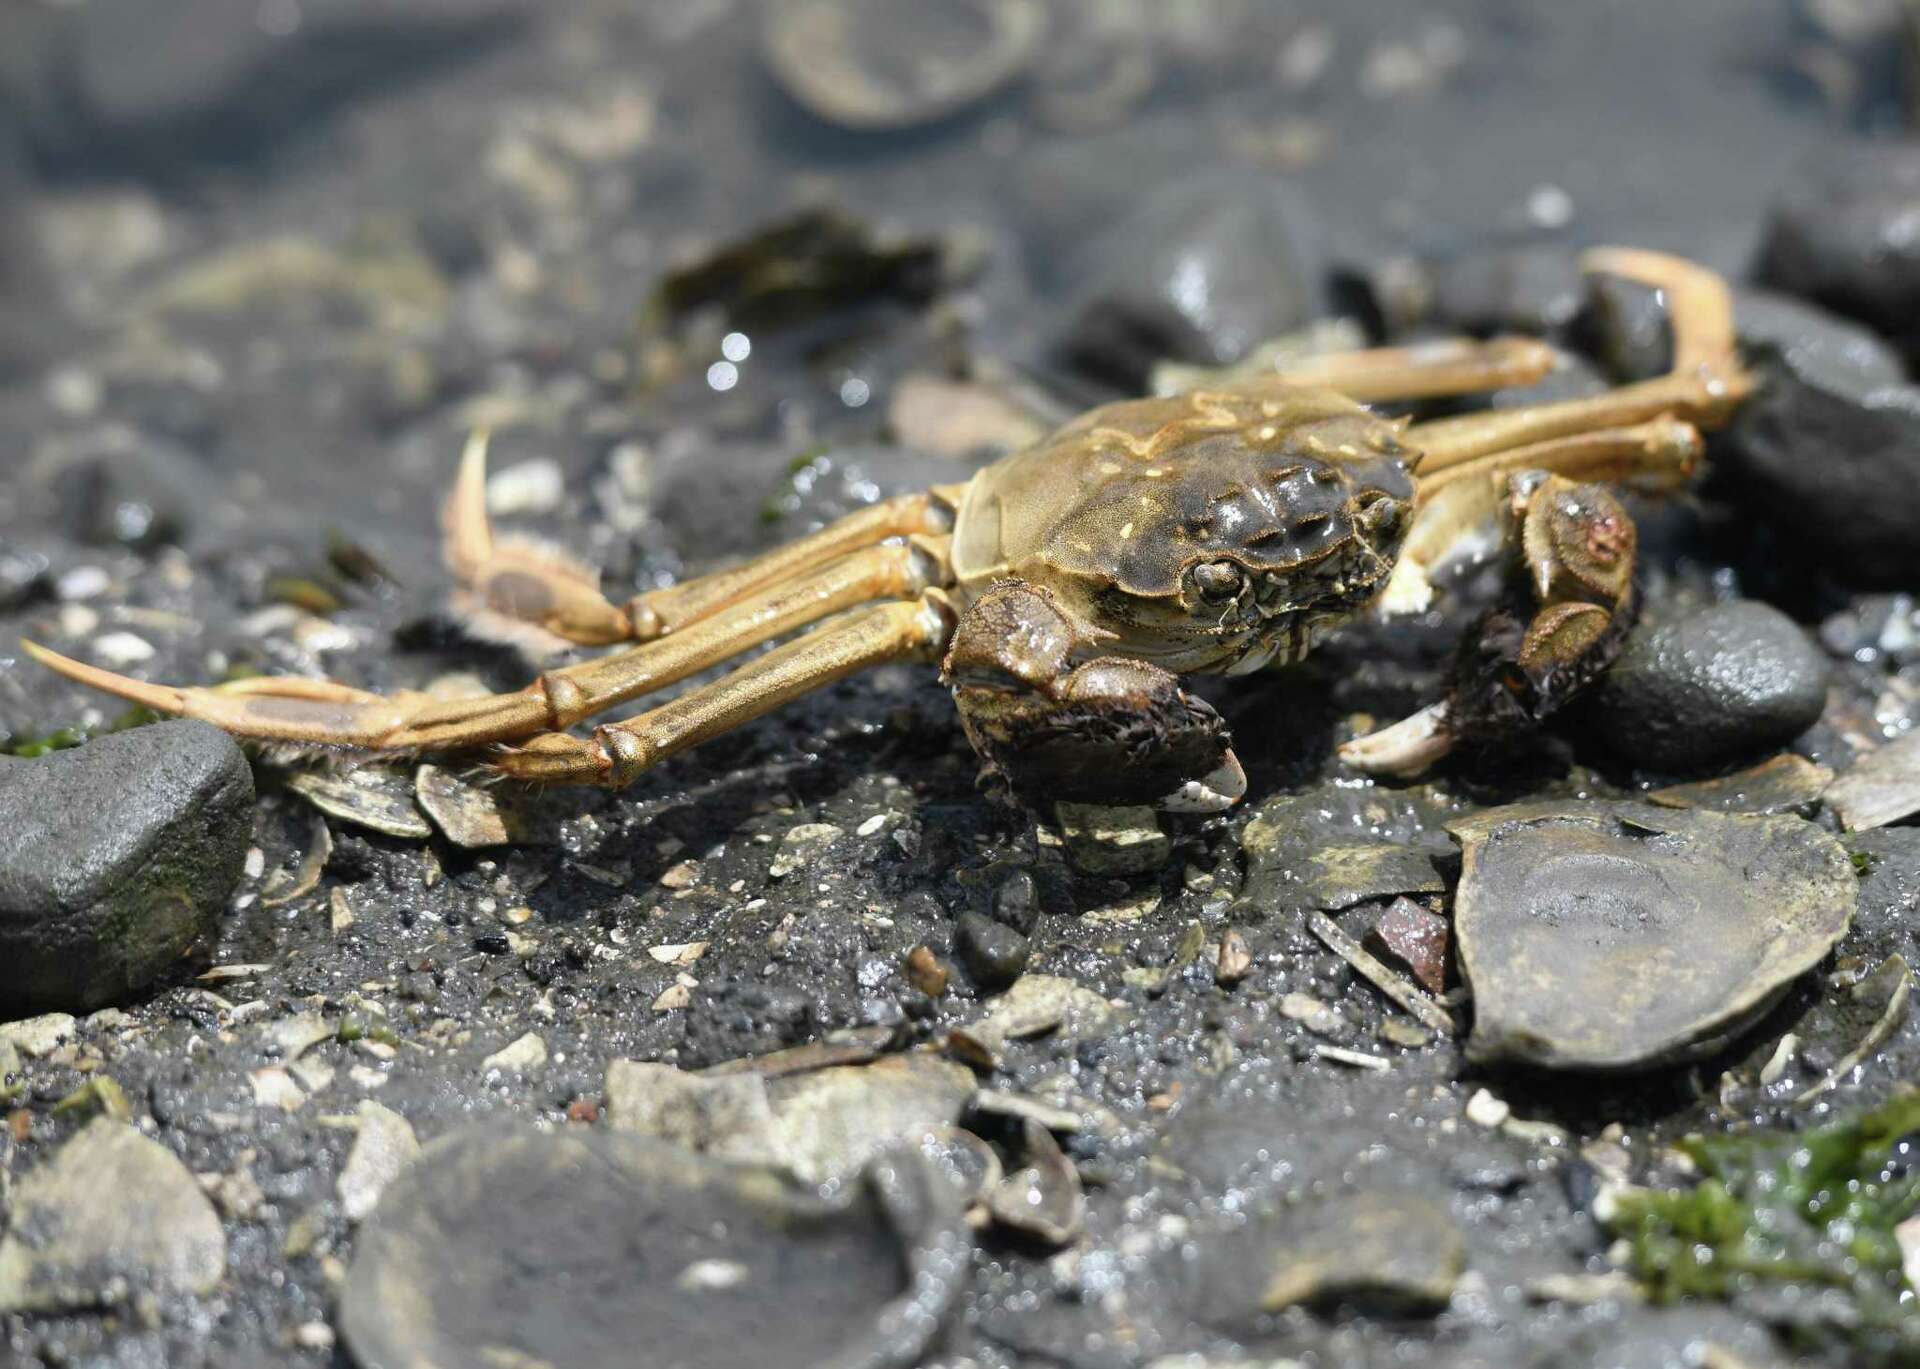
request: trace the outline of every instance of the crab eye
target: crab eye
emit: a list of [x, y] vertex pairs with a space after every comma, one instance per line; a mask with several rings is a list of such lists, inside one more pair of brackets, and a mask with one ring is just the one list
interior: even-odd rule
[[1384, 493], [1376, 492], [1361, 497], [1357, 521], [1361, 527], [1378, 538], [1384, 539], [1393, 537], [1400, 527], [1405, 513], [1405, 507], [1402, 502]]
[[1228, 561], [1216, 561], [1199, 564], [1192, 572], [1195, 584], [1203, 598], [1217, 602], [1229, 600], [1237, 596], [1243, 583], [1243, 573], [1235, 563]]

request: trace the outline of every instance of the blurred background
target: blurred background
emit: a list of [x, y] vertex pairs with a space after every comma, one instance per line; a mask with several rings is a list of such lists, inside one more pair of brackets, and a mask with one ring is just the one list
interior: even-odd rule
[[[1912, 19], [1899, 0], [1612, 0], [1551, 6], [1514, 0], [1185, 0], [967, 0], [909, 5], [877, 0], [549, 0], [0, 0], [0, 534], [9, 540], [0, 594], [59, 573], [73, 547], [187, 549], [245, 605], [291, 580], [309, 608], [346, 587], [312, 570], [328, 530], [348, 529], [405, 585], [436, 583], [431, 513], [469, 425], [495, 424], [496, 514], [543, 519], [622, 583], [664, 580], [694, 561], [760, 544], [885, 487], [948, 479], [1089, 402], [1152, 385], [1156, 362], [1219, 364], [1329, 315], [1363, 332], [1404, 325], [1557, 327], [1577, 305], [1565, 258], [1513, 249], [1611, 239], [1679, 250], [1737, 274], [1754, 262], [1772, 200], [1823, 150], [1905, 129], [1914, 103]], [[1469, 263], [1440, 284], [1410, 259]]]

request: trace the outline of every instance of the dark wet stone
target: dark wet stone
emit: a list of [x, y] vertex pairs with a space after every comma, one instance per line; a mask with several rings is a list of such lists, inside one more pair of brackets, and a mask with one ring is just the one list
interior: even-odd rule
[[1586, 278], [1580, 270], [1577, 253], [1561, 246], [1538, 245], [1485, 248], [1434, 261], [1393, 263], [1372, 274], [1372, 293], [1382, 318], [1393, 333], [1416, 327], [1481, 335], [1514, 332], [1549, 336], [1565, 329], [1581, 311], [1587, 295]]
[[[1796, 298], [1745, 288], [1735, 294], [1735, 324], [1741, 347], [1761, 383], [1715, 446], [1716, 493], [1774, 527], [1780, 552], [1844, 583], [1910, 585], [1920, 560], [1911, 531], [1920, 506], [1920, 391], [1908, 385], [1900, 355], [1864, 327]], [[1671, 350], [1664, 306], [1657, 293], [1635, 282], [1600, 276], [1594, 282], [1587, 343], [1623, 381], [1661, 374], [1670, 364]]]
[[578, 1128], [556, 1135], [476, 1126], [432, 1143], [388, 1188], [357, 1244], [338, 1315], [347, 1343], [362, 1364], [554, 1364], [586, 1369], [632, 1365], [639, 1345], [649, 1361], [692, 1369], [760, 1363], [840, 1369], [906, 1369], [925, 1355], [964, 1287], [968, 1244], [949, 1185], [912, 1152], [900, 1152], [868, 1167], [840, 1200], [828, 1201], [771, 1167], [715, 1161], [638, 1135]]
[[983, 990], [996, 991], [1008, 986], [1024, 972], [1031, 955], [1031, 947], [1027, 937], [1010, 926], [977, 913], [963, 913], [956, 923], [955, 951], [973, 979]]
[[1765, 1011], [1845, 934], [1856, 903], [1858, 879], [1846, 852], [1828, 833], [1799, 818], [1736, 816], [1598, 801], [1524, 804], [1479, 813], [1447, 824], [1463, 847], [1463, 867], [1455, 898], [1454, 931], [1462, 975], [1474, 993], [1474, 1022], [1466, 1053], [1475, 1062], [1596, 1070], [1640, 1070], [1699, 1056], [1721, 1047]]
[[1276, 1201], [1222, 1231], [1198, 1235], [1199, 1259], [1185, 1277], [1188, 1303], [1198, 1320], [1234, 1334], [1257, 1332], [1262, 1316], [1299, 1305], [1352, 1307], [1389, 1315], [1432, 1313], [1446, 1306], [1465, 1264], [1465, 1241], [1443, 1203], [1418, 1192], [1382, 1190], [1341, 1193], [1290, 1204]]
[[1070, 310], [1071, 322], [1059, 345], [1060, 354], [1077, 369], [1135, 392], [1144, 387], [1153, 363], [1167, 359], [1217, 366], [1234, 362], [1262, 342], [1298, 329], [1323, 312], [1327, 292], [1321, 276], [1319, 233], [1306, 207], [1284, 183], [1245, 174], [1208, 172], [1164, 186], [1090, 248]]
[[0, 1018], [47, 1010], [87, 1010], [137, 992], [162, 975], [213, 933], [238, 880], [252, 833], [253, 782], [247, 760], [229, 736], [204, 723], [174, 720], [100, 738], [79, 748], [0, 766]]
[[[1801, 299], [1760, 288], [1736, 287], [1733, 292], [1736, 338], [1749, 358], [1776, 357], [1792, 375], [1823, 390], [1858, 397], [1905, 381], [1906, 371], [1898, 352], [1866, 328]], [[1608, 275], [1590, 277], [1590, 301], [1579, 328], [1583, 342], [1619, 381], [1651, 378], [1670, 370], [1672, 351], [1664, 298], [1658, 291], [1642, 283]]]
[[1796, 167], [1773, 207], [1755, 271], [1761, 283], [1815, 301], [1829, 309], [1865, 323], [1909, 348], [1919, 340], [1914, 321], [1920, 314], [1920, 241], [1910, 227], [1920, 208], [1920, 142], [1886, 141], [1841, 149], [1823, 148], [1817, 157]]
[[846, 128], [870, 132], [905, 129], [935, 122], [981, 101], [1019, 75], [1034, 54], [1046, 30], [1046, 10], [1035, 0], [969, 0], [938, 6], [902, 6], [887, 0], [793, 0], [767, 8], [761, 49], [768, 68], [789, 96], [817, 117]]
[[1828, 661], [1807, 634], [1781, 612], [1755, 601], [1717, 604], [1664, 623], [1641, 625], [1593, 692], [1593, 716], [1606, 743], [1635, 764], [1653, 770], [1685, 772], [1748, 756], [1788, 743], [1818, 720], [1826, 700]]
[[76, 541], [96, 545], [120, 544], [142, 549], [188, 542], [197, 519], [228, 501], [215, 474], [193, 454], [170, 440], [119, 426], [105, 426], [57, 444], [34, 464], [38, 485], [53, 502], [55, 516], [63, 530]]
[[992, 902], [992, 917], [1025, 936], [1031, 934], [1037, 924], [1041, 910], [1041, 901], [1038, 886], [1031, 871], [1016, 868], [995, 889]]
[[1863, 955], [1876, 960], [1894, 953], [1911, 951], [1912, 928], [1920, 923], [1920, 827], [1887, 827], [1851, 835], [1845, 842], [1863, 868], [1854, 927], [1843, 948], [1847, 953]]
[[54, 1155], [21, 1176], [10, 1208], [11, 1230], [0, 1244], [0, 1313], [115, 1307], [138, 1296], [209, 1293], [226, 1270], [226, 1243], [217, 1213], [187, 1167], [165, 1147], [122, 1122], [100, 1117], [64, 1144]]
[[1920, 573], [1920, 541], [1911, 534], [1920, 516], [1920, 388], [1904, 384], [1896, 363], [1876, 344], [1835, 324], [1820, 335], [1812, 330], [1749, 349], [1761, 386], [1736, 415], [1720, 444], [1724, 495], [1774, 527], [1780, 551], [1845, 584], [1909, 587]]

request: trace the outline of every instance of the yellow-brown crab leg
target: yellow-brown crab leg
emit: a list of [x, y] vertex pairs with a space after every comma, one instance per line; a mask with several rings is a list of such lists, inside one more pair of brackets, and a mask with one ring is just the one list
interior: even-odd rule
[[1249, 386], [1257, 398], [1263, 383], [1329, 388], [1359, 403], [1422, 399], [1481, 392], [1536, 383], [1555, 369], [1554, 349], [1534, 338], [1502, 337], [1484, 341], [1452, 338], [1404, 346], [1359, 350], [1301, 359], [1285, 366], [1273, 380]]
[[954, 616], [943, 595], [934, 590], [915, 601], [869, 606], [831, 621], [710, 683], [629, 719], [597, 728], [590, 740], [559, 732], [547, 732], [500, 756], [495, 763], [501, 772], [518, 780], [625, 787], [664, 758], [719, 735], [820, 688], [876, 665], [937, 658], [951, 634]]
[[896, 538], [950, 533], [953, 526], [953, 512], [966, 485], [960, 483], [884, 500], [848, 515], [813, 534], [785, 543], [745, 562], [676, 585], [636, 596], [627, 607], [636, 639], [644, 640], [682, 630], [685, 626], [769, 586], [825, 564], [852, 551]]
[[824, 566], [852, 552], [896, 538], [948, 532], [959, 487], [898, 497], [861, 509], [816, 532], [733, 567], [635, 597], [620, 607], [601, 594], [597, 575], [562, 552], [531, 540], [493, 535], [485, 504], [487, 434], [480, 430], [469, 439], [443, 514], [445, 559], [464, 593], [456, 598], [456, 610], [480, 636], [553, 651], [567, 644], [608, 645], [631, 640], [648, 641], [680, 630], [765, 589]]
[[664, 687], [791, 631], [871, 600], [909, 597], [948, 582], [947, 537], [869, 547], [726, 608], [668, 638], [546, 673], [527, 690], [447, 701], [412, 692], [383, 697], [330, 682], [291, 677], [260, 677], [209, 688], [187, 688], [150, 684], [72, 660], [32, 643], [22, 644], [33, 658], [71, 680], [139, 702], [164, 713], [200, 719], [250, 739], [279, 744], [402, 753], [470, 747], [562, 728], [634, 697]]
[[1703, 445], [1698, 430], [1691, 424], [1665, 417], [1631, 427], [1596, 430], [1494, 453], [1429, 476], [1416, 477], [1416, 514], [1385, 590], [1378, 601], [1378, 612], [1387, 617], [1423, 612], [1433, 600], [1432, 577], [1453, 554], [1493, 542], [1502, 526], [1502, 509], [1508, 497], [1508, 477], [1524, 470], [1541, 470], [1576, 481], [1628, 484], [1648, 492], [1667, 493], [1682, 488], [1697, 468]]
[[1622, 276], [1658, 288], [1667, 296], [1675, 362], [1670, 374], [1586, 398], [1503, 411], [1471, 414], [1413, 425], [1405, 440], [1418, 454], [1415, 476], [1429, 476], [1489, 454], [1596, 430], [1629, 426], [1665, 415], [1680, 418], [1706, 429], [1720, 426], [1751, 391], [1752, 381], [1740, 364], [1735, 346], [1730, 297], [1724, 282], [1716, 274], [1683, 259], [1636, 249], [1596, 249], [1582, 258], [1589, 272]]

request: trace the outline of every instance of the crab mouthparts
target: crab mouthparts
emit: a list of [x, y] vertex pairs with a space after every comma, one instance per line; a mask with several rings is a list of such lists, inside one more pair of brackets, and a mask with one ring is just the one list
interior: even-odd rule
[[1313, 625], [1307, 612], [1295, 611], [1271, 620], [1250, 643], [1248, 648], [1224, 673], [1230, 676], [1248, 674], [1272, 665], [1291, 665], [1307, 657], [1313, 643]]

